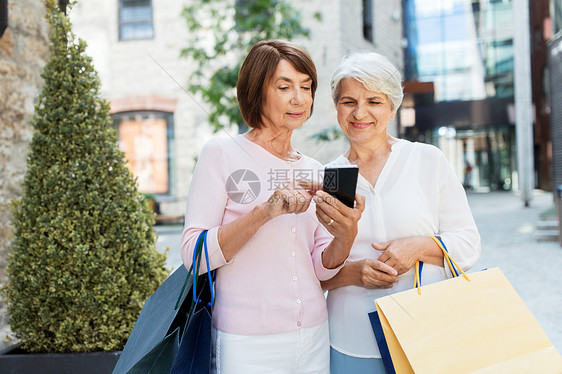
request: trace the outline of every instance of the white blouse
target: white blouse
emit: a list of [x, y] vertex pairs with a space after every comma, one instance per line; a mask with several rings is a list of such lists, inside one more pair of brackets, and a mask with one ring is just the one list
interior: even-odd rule
[[[357, 192], [365, 196], [366, 206], [358, 225], [358, 232], [348, 260], [353, 261], [368, 258], [376, 259], [382, 254], [370, 245], [374, 242], [384, 242], [400, 238], [423, 235], [440, 235], [453, 259], [466, 271], [476, 263], [481, 253], [480, 237], [469, 207], [464, 189], [443, 153], [436, 146], [400, 140], [393, 144], [389, 157], [374, 187], [360, 175], [357, 184]], [[364, 358], [381, 358], [368, 316], [369, 312], [376, 310], [374, 299], [412, 288], [414, 273], [412, 269], [399, 277], [399, 281], [390, 289], [370, 289], [354, 286], [347, 286], [330, 290], [327, 296], [331, 347], [347, 355]], [[422, 285], [442, 280], [452, 276], [447, 266], [442, 267], [424, 263], [422, 275]], [[334, 166], [351, 164], [343, 155], [327, 165]]]

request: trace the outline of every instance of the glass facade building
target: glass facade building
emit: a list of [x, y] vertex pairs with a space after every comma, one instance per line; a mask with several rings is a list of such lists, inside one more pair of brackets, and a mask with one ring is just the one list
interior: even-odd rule
[[[405, 57], [406, 95], [404, 109], [415, 112], [415, 120], [401, 128], [402, 136], [410, 139], [433, 143], [443, 150], [466, 187], [483, 191], [513, 189], [516, 178], [514, 143], [515, 139], [513, 100], [514, 96], [513, 51], [513, 5], [511, 0], [403, 0], [404, 32], [407, 42]], [[431, 90], [414, 89], [431, 81]]]
[[554, 33], [557, 34], [561, 32], [562, 32], [562, 0], [552, 0], [551, 5], [551, 10], [553, 21]]
[[513, 18], [511, 1], [478, 1], [456, 0], [429, 2], [421, 0], [411, 0], [406, 2], [409, 21], [407, 27], [409, 69], [406, 75], [411, 79], [422, 81], [431, 81], [435, 83], [436, 97], [438, 101], [469, 100], [480, 100], [489, 97], [513, 97]]

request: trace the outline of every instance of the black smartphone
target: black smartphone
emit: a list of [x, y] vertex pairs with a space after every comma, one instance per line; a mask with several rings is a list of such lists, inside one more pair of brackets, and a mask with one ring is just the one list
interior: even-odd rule
[[324, 171], [323, 190], [337, 198], [343, 203], [349, 207], [353, 208], [354, 204], [359, 168], [355, 165], [348, 165], [350, 166], [330, 167], [326, 167]]

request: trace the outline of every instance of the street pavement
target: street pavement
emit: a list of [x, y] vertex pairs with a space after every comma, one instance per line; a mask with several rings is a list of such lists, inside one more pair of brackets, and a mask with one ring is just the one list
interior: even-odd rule
[[[536, 241], [536, 225], [541, 213], [554, 206], [552, 193], [535, 190], [529, 207], [525, 207], [519, 196], [513, 192], [468, 193], [468, 198], [471, 209], [482, 238], [482, 256], [471, 272], [487, 268], [499, 267], [519, 294], [558, 351], [562, 353], [562, 292], [561, 288], [562, 248], [556, 241]], [[182, 263], [179, 251], [181, 243], [181, 225], [174, 226], [157, 226], [158, 239], [157, 246], [162, 251], [169, 247], [167, 267], [175, 270]]]
[[476, 271], [485, 268], [499, 267], [516, 290], [548, 336], [558, 352], [562, 353], [562, 292], [559, 272], [562, 268], [562, 248], [556, 241], [536, 241], [536, 227], [540, 214], [554, 206], [552, 193], [535, 191], [529, 207], [524, 207], [520, 198], [509, 192], [497, 192], [486, 194], [468, 194], [469, 202], [482, 239], [482, 254], [480, 259], [472, 270]]

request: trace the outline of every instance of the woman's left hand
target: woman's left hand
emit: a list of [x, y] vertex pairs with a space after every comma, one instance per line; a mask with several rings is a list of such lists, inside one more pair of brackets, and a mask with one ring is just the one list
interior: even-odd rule
[[382, 243], [371, 243], [372, 247], [377, 250], [382, 252], [378, 260], [387, 264], [397, 270], [399, 275], [403, 274], [412, 268], [418, 260], [423, 262], [443, 267], [443, 254], [441, 250], [433, 240], [427, 236], [413, 236]]
[[382, 252], [378, 260], [394, 268], [398, 273], [400, 275], [410, 270], [420, 258], [422, 248], [419, 237], [409, 237], [405, 238], [402, 238], [382, 243], [371, 243], [374, 249]]
[[342, 253], [345, 253], [344, 260], [349, 255], [349, 251], [354, 241], [357, 234], [357, 224], [365, 207], [365, 200], [364, 196], [357, 194], [355, 198], [356, 202], [354, 208], [350, 208], [331, 195], [323, 191], [317, 191], [313, 198], [316, 204], [316, 214], [318, 219], [327, 230], [334, 236], [334, 240]]

